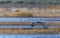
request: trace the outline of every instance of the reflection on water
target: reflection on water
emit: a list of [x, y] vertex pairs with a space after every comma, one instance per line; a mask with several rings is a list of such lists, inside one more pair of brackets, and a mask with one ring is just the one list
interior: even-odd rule
[[52, 34], [40, 34], [42, 35], [38, 34], [0, 34], [0, 38], [60, 38], [60, 35]]

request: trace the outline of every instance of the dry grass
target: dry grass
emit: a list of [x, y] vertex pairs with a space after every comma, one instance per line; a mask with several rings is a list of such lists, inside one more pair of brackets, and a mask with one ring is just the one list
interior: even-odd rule
[[52, 14], [44, 13], [27, 13], [21, 12], [23, 13], [15, 13], [10, 16], [15, 17], [60, 17], [60, 14], [56, 13]]
[[[17, 12], [10, 13], [6, 12], [5, 14], [5, 12], [1, 12], [0, 15], [1, 18], [2, 16], [5, 17], [7, 16], [12, 17], [60, 17], [60, 13], [43, 13], [39, 12], [39, 13], [37, 12], [41, 10], [37, 10], [40, 8], [41, 9], [45, 8], [42, 6], [40, 7], [39, 7], [36, 9], [34, 9], [35, 11], [32, 10], [30, 11], [27, 11], [30, 9], [26, 8], [21, 8], [21, 11]], [[59, 9], [60, 11], [60, 5], [48, 5], [44, 7], [47, 9]], [[32, 13], [31, 11], [33, 11]]]
[[[20, 24], [27, 25], [25, 24], [30, 25], [33, 23], [31, 22], [0, 22], [0, 24], [10, 25], [11, 24]], [[60, 22], [44, 22], [45, 25], [52, 26], [60, 26]]]
[[4, 28], [5, 29], [0, 29], [0, 34], [4, 34], [2, 33], [9, 34], [13, 34], [11, 33], [16, 34], [59, 34], [60, 32], [60, 28], [55, 28], [43, 29], [42, 28], [36, 29], [38, 28], [32, 29], [26, 29], [16, 28], [16, 29]]
[[13, 16], [20, 17], [32, 17], [32, 13], [27, 13], [21, 12], [23, 13], [17, 13], [13, 14]]
[[19, 13], [21, 12], [17, 12], [15, 13], [0, 13], [0, 17], [3, 17], [1, 16], [6, 17], [6, 16], [13, 17], [60, 17], [60, 14], [56, 13], [52, 14], [44, 13], [25, 13], [23, 12]]
[[52, 14], [44, 13], [35, 13], [34, 12], [33, 17], [60, 17], [60, 14], [56, 13]]
[[33, 17], [32, 14], [33, 13], [25, 13], [21, 12], [23, 13], [17, 12], [13, 13], [0, 13], [0, 17], [3, 17], [1, 16], [6, 17], [6, 16], [13, 17]]

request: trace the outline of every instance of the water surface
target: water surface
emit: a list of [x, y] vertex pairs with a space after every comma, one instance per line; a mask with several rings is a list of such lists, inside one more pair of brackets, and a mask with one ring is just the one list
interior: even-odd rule
[[56, 22], [60, 21], [60, 18], [0, 18], [0, 22], [38, 22], [36, 21], [45, 22]]
[[0, 38], [60, 38], [60, 34], [0, 34]]

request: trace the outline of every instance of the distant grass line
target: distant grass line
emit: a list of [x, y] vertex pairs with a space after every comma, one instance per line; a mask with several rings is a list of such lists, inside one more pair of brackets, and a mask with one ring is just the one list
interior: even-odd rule
[[[57, 1], [56, 0], [52, 1], [48, 1], [48, 0], [45, 1], [43, 0], [42, 1], [40, 0], [35, 1], [37, 0], [33, 1], [35, 0], [32, 1], [28, 1], [24, 0], [26, 1], [23, 0], [19, 1], [20, 0], [16, 1], [5, 0], [7, 1], [3, 0], [5, 1], [0, 1], [1, 4], [6, 3], [17, 3], [21, 4], [24, 3], [35, 4], [60, 4], [59, 0]], [[56, 1], [57, 2], [53, 2], [55, 1]]]

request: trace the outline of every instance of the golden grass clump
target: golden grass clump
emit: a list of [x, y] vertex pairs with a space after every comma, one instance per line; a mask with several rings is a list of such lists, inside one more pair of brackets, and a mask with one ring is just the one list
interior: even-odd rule
[[20, 17], [32, 17], [32, 13], [27, 13], [23, 12], [21, 13], [14, 13], [13, 16]]

